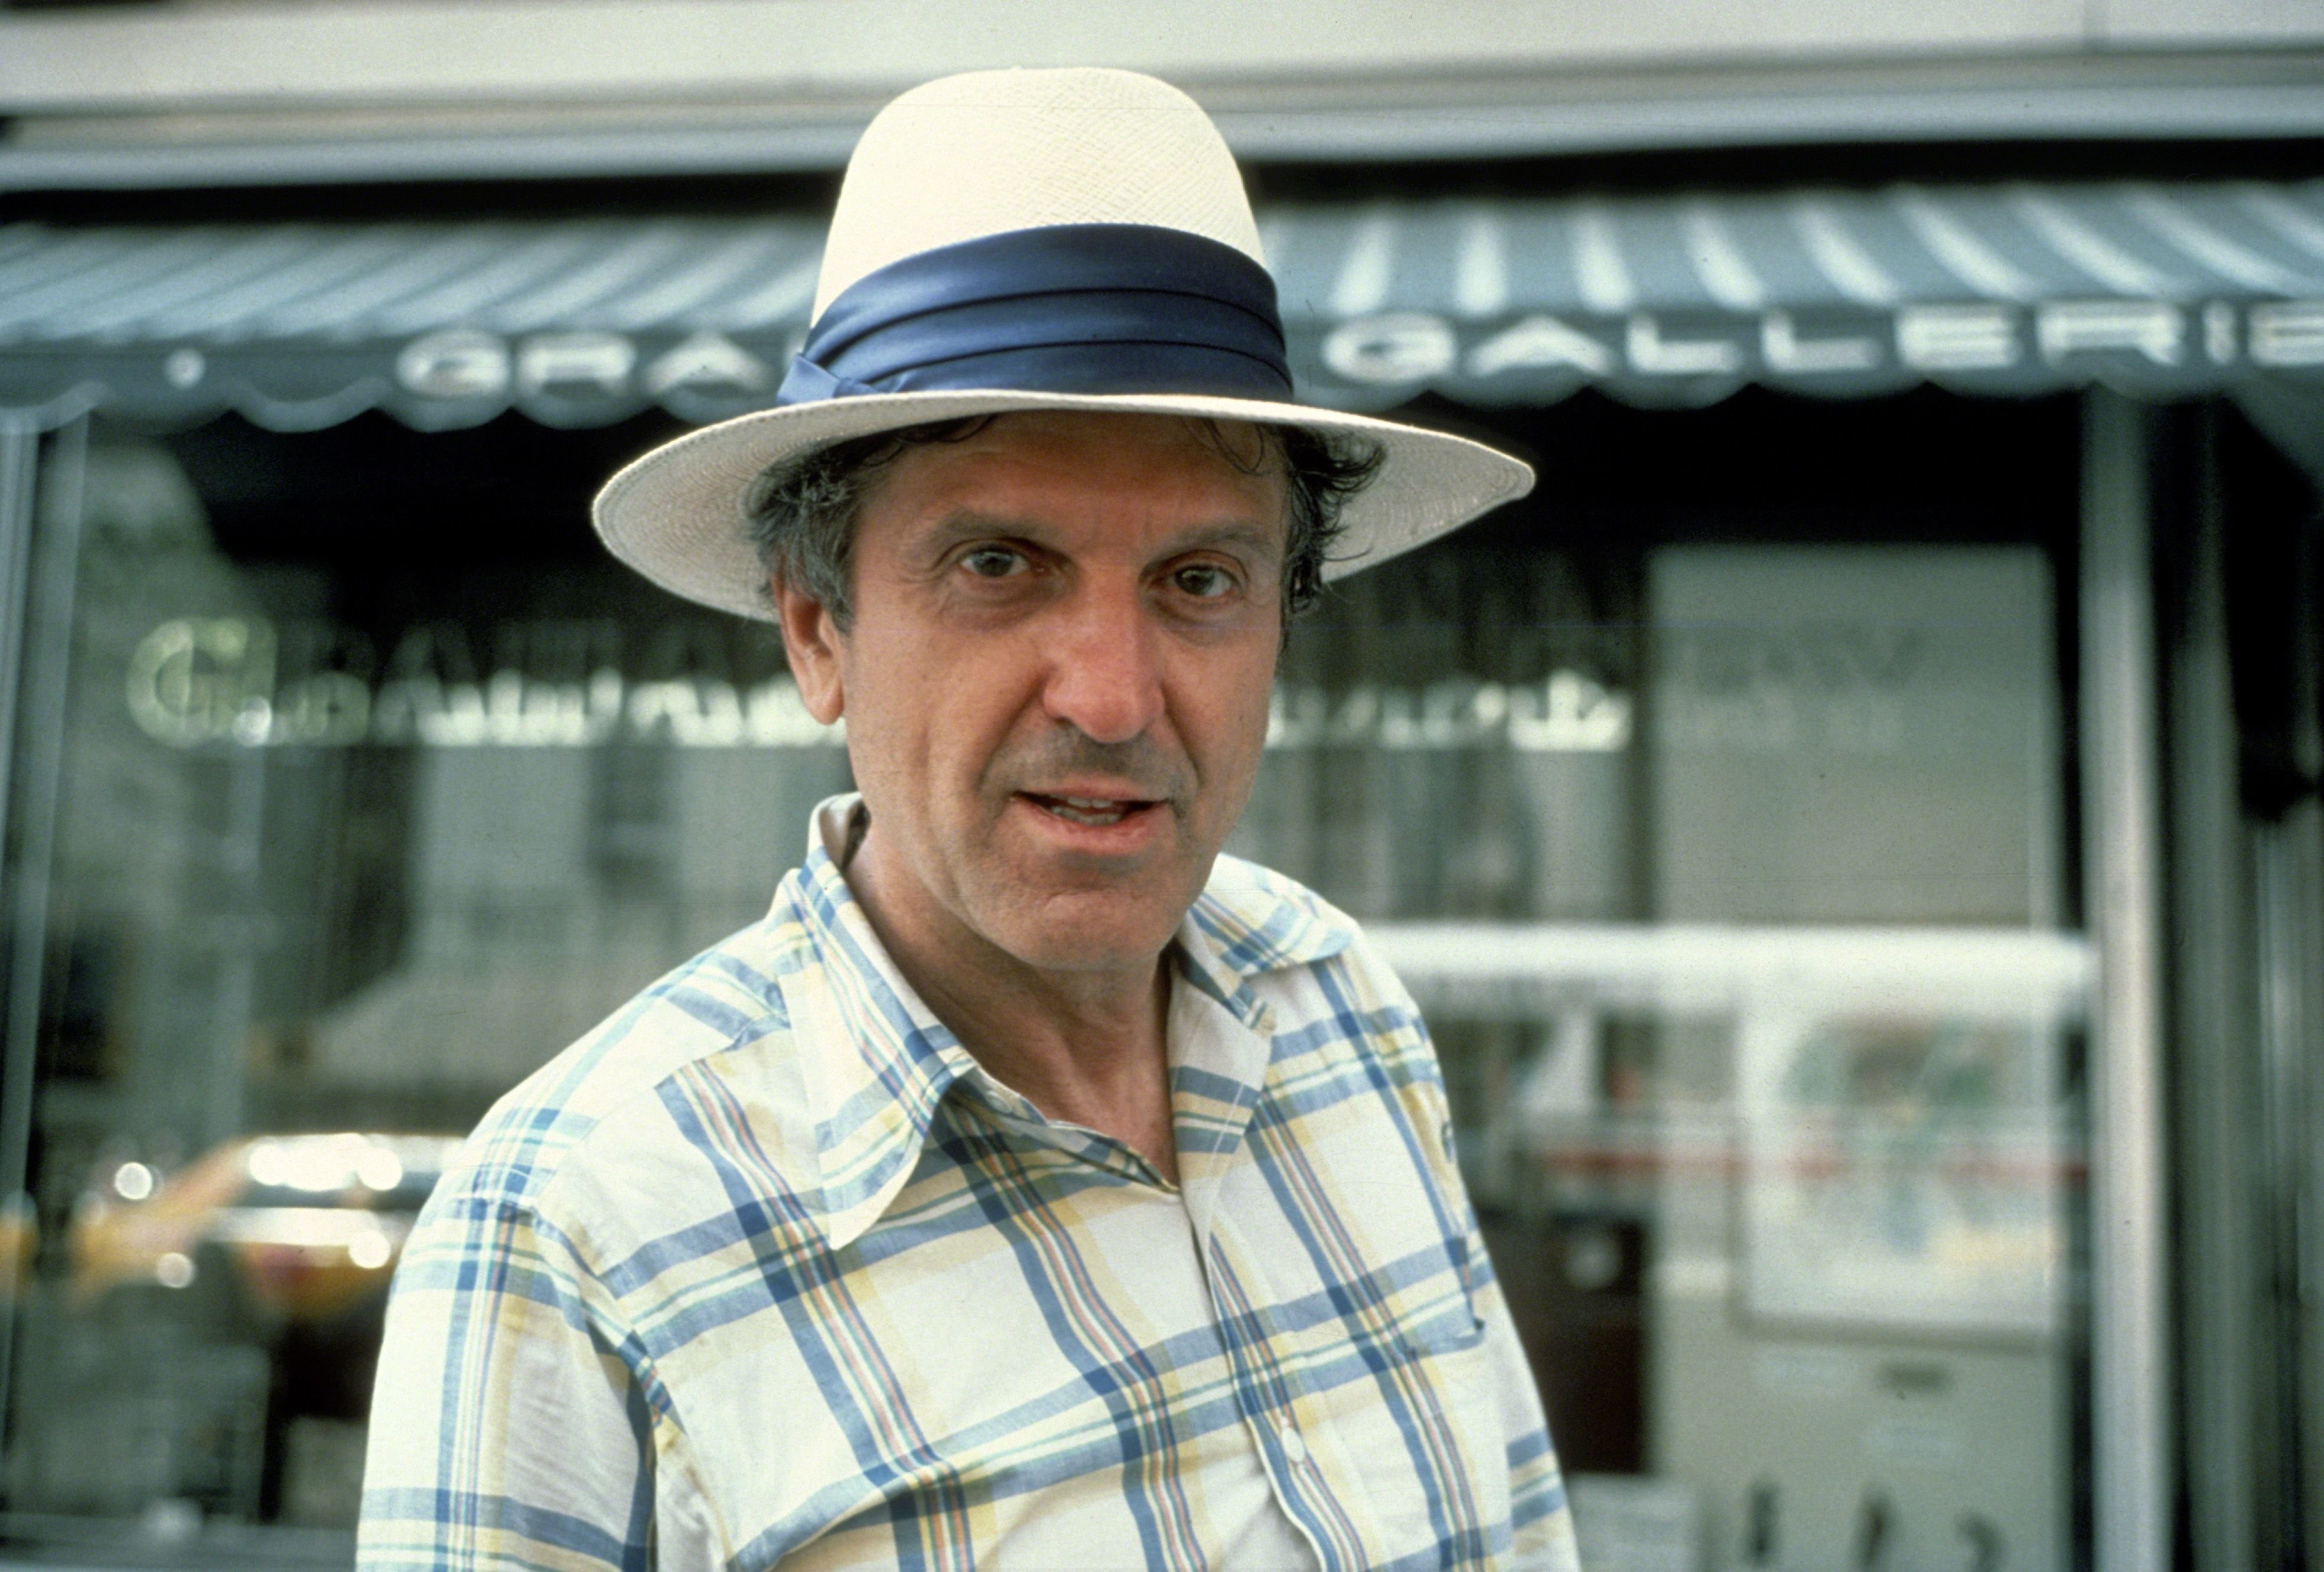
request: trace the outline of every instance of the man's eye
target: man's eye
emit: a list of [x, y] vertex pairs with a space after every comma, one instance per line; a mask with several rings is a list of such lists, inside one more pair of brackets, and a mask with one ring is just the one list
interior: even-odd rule
[[1233, 576], [1222, 567], [1207, 565], [1189, 565], [1176, 570], [1172, 576], [1176, 587], [1183, 593], [1198, 599], [1218, 598], [1231, 593], [1234, 585]]
[[1022, 553], [998, 545], [975, 547], [964, 555], [961, 563], [971, 574], [982, 578], [1001, 578], [1020, 570], [1026, 565]]

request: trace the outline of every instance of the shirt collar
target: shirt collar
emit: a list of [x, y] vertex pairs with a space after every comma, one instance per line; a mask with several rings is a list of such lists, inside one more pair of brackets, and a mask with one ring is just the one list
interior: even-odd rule
[[1208, 1239], [1222, 1182], [1239, 1159], [1274, 1055], [1276, 1025], [1265, 986], [1267, 974], [1321, 961], [1344, 950], [1354, 938], [1353, 923], [1303, 887], [1254, 864], [1222, 855], [1210, 879], [1181, 923], [1174, 948], [1177, 969], [1168, 1022], [1171, 1097], [1181, 1190], [1197, 1235]]
[[[869, 1229], [911, 1177], [945, 1098], [961, 1085], [1005, 1115], [1038, 1121], [1038, 1109], [986, 1072], [898, 972], [834, 859], [859, 796], [851, 793], [826, 800], [815, 812], [806, 861], [782, 882], [771, 915], [798, 924], [807, 940], [807, 962], [782, 983], [801, 1060], [823, 1189], [823, 1227], [832, 1248], [843, 1248]], [[1179, 993], [1170, 1016], [1174, 1114], [1188, 1199], [1216, 1177], [1208, 1172], [1236, 1149], [1265, 1076], [1273, 1022], [1253, 983], [1266, 973], [1328, 960], [1353, 941], [1353, 922], [1304, 888], [1253, 864], [1222, 855], [1175, 935]], [[1229, 1021], [1204, 1020], [1205, 1003], [1223, 1011]]]
[[1356, 936], [1354, 921], [1305, 887], [1259, 865], [1222, 854], [1215, 860], [1211, 877], [1181, 924], [1177, 942], [1187, 966], [1224, 1003], [1250, 997], [1251, 981], [1264, 974], [1321, 962], [1344, 951]]
[[775, 917], [797, 923], [806, 937], [807, 962], [782, 983], [802, 1065], [824, 1194], [823, 1227], [833, 1248], [844, 1247], [870, 1227], [910, 1176], [943, 1099], [964, 1079], [991, 1080], [899, 973], [833, 858], [857, 798], [851, 794], [826, 800], [815, 812], [806, 861], [784, 880], [775, 900]]

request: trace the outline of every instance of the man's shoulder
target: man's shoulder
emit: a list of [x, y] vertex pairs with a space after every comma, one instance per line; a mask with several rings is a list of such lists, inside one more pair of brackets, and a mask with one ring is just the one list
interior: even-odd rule
[[1228, 965], [1246, 976], [1327, 962], [1361, 949], [1361, 929], [1355, 919], [1314, 891], [1289, 877], [1255, 862], [1221, 853], [1191, 914]]
[[[809, 957], [811, 942], [799, 924], [779, 910], [684, 961], [650, 984], [501, 1097], [469, 1136], [459, 1163], [438, 1191], [439, 1203], [456, 1194], [540, 1214], [551, 1192], [595, 1188], [614, 1170], [668, 1168], [686, 1142], [682, 1126], [704, 1081], [721, 1082], [746, 1104], [779, 1105], [797, 1100], [798, 1078], [791, 1051], [791, 1014], [784, 986]], [[756, 1108], [752, 1123], [779, 1130], [797, 1128], [786, 1108]], [[587, 1170], [590, 1181], [576, 1186], [576, 1170]]]
[[1411, 1002], [1391, 967], [1359, 920], [1297, 880], [1255, 862], [1222, 854], [1216, 860], [1212, 878], [1196, 902], [1194, 916], [1219, 950], [1222, 961], [1247, 977], [1305, 968], [1318, 969], [1411, 1009]]
[[1271, 1004], [1277, 1029], [1311, 1042], [1316, 1051], [1349, 1051], [1423, 1076], [1435, 1075], [1434, 1053], [1416, 1005], [1394, 969], [1357, 919], [1296, 880], [1259, 864], [1222, 855], [1194, 915], [1213, 941], [1222, 961], [1250, 981]]

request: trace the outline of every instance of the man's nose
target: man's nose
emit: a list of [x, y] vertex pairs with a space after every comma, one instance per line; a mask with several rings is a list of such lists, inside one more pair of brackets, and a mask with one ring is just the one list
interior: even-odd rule
[[1071, 724], [1095, 742], [1109, 744], [1124, 743], [1140, 735], [1161, 716], [1164, 707], [1157, 634], [1137, 593], [1089, 585], [1060, 611], [1044, 697], [1045, 706], [1053, 718]]

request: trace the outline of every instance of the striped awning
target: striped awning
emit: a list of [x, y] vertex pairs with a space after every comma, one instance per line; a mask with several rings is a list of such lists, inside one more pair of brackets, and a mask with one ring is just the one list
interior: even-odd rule
[[[1977, 393], [2021, 394], [2100, 382], [2147, 396], [2190, 396], [2273, 379], [2324, 380], [2324, 181], [2300, 183], [2103, 183], [1273, 206], [1260, 218], [1305, 396], [1342, 408], [1383, 409], [1426, 390], [1485, 405], [1553, 401], [1591, 384], [1638, 405], [1699, 405], [1752, 382], [1832, 396], [1861, 396], [1930, 382]], [[319, 428], [377, 406], [423, 429], [475, 424], [514, 408], [551, 425], [605, 424], [658, 404], [687, 419], [715, 418], [768, 403], [802, 331], [813, 293], [820, 220], [797, 216], [93, 227], [0, 225], [0, 414], [51, 426], [95, 408], [188, 422], [233, 409], [274, 429]]]

